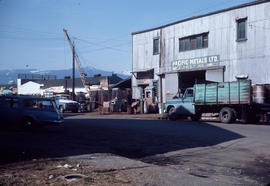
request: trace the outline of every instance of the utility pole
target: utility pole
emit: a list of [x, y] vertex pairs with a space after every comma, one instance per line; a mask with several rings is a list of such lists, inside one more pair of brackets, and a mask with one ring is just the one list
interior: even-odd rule
[[[90, 94], [90, 86], [91, 85], [87, 84], [86, 80], [86, 76], [87, 76], [84, 72], [77, 54], [76, 55], [74, 42], [73, 40], [73, 44], [71, 41], [66, 29], [63, 29], [64, 32], [69, 45], [73, 55], [73, 72], [74, 76], [72, 76], [74, 80], [75, 78], [75, 71], [74, 73], [75, 69], [75, 62], [76, 62], [79, 72], [82, 83], [86, 90], [86, 91], [90, 96], [89, 92]], [[74, 88], [75, 84], [73, 87], [73, 90]], [[72, 83], [74, 84], [76, 83]]]
[[75, 45], [73, 40], [72, 49], [72, 54], [73, 58], [72, 63], [72, 99], [74, 102], [75, 98]]

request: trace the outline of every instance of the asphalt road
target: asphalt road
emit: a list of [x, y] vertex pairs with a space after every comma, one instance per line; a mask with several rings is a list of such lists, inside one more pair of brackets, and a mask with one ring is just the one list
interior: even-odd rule
[[[121, 173], [134, 178], [139, 185], [149, 184], [158, 185], [177, 185], [180, 183], [184, 184], [221, 185], [258, 185], [270, 183], [270, 125], [250, 125], [234, 124], [228, 125], [217, 123], [182, 121], [175, 121], [140, 119], [130, 119], [126, 116], [113, 117], [107, 116], [102, 117], [85, 114], [66, 114], [64, 125], [57, 127], [46, 127], [38, 131], [25, 131], [15, 127], [1, 126], [0, 135], [0, 143], [1, 153], [0, 163], [3, 167], [11, 163], [43, 158], [70, 157], [80, 157], [103, 154], [99, 161], [94, 160], [97, 165], [108, 167], [109, 166], [116, 168], [119, 165], [127, 167], [132, 160], [132, 166], [146, 167], [145, 170], [139, 170], [150, 175], [151, 179], [138, 176], [135, 172], [130, 169]], [[104, 155], [107, 161], [111, 160], [110, 163], [104, 163]]]

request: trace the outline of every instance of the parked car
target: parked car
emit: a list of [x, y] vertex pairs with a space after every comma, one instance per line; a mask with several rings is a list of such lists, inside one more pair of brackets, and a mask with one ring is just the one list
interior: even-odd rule
[[63, 117], [61, 113], [57, 108], [54, 100], [49, 98], [45, 98], [25, 96], [6, 96], [2, 95], [4, 96], [0, 96], [0, 119], [1, 123], [12, 124], [12, 123], [19, 124], [23, 126], [28, 128], [37, 127], [44, 125], [58, 125], [63, 123]]
[[80, 108], [80, 104], [76, 101], [74, 101], [72, 100], [70, 95], [66, 94], [59, 94], [55, 96], [56, 104], [58, 109], [63, 113], [66, 111], [76, 112], [76, 113], [78, 112]]

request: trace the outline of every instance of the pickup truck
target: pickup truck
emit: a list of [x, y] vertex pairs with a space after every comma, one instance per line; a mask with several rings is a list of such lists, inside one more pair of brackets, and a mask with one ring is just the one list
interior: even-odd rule
[[168, 100], [165, 104], [165, 113], [167, 113], [170, 120], [175, 120], [177, 117], [182, 116], [186, 117], [189, 116], [194, 121], [200, 120], [202, 113], [218, 113], [220, 121], [224, 123], [233, 123], [237, 119], [241, 120], [245, 122], [258, 122], [261, 115], [266, 114], [270, 111], [270, 104], [256, 102], [252, 93], [252, 89], [251, 80], [237, 80], [239, 81], [217, 83], [201, 84], [196, 84], [192, 87], [186, 89], [183, 96], [179, 94], [172, 99]]
[[67, 94], [59, 94], [55, 96], [55, 98], [56, 104], [58, 109], [63, 113], [66, 111], [78, 112], [80, 107], [80, 104], [76, 101], [71, 100], [71, 96]]

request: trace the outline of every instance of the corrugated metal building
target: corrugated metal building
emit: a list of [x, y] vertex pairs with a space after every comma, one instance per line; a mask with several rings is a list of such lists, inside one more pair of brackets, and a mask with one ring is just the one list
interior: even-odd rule
[[[65, 92], [65, 89], [72, 93], [72, 79], [57, 79], [56, 76], [41, 75], [35, 74], [34, 75], [30, 74], [20, 74], [18, 75], [17, 84], [18, 94], [27, 95], [43, 95], [43, 93], [47, 91], [51, 91], [57, 93], [61, 93]], [[87, 82], [90, 86], [92, 91], [96, 91], [102, 88], [105, 89], [111, 86], [116, 84], [122, 80], [123, 79], [119, 77], [115, 74], [112, 74], [112, 76], [103, 76], [99, 75], [95, 75], [94, 77], [87, 77], [86, 80]], [[82, 92], [86, 93], [86, 91], [84, 87], [80, 78], [75, 78], [75, 94], [79, 93], [77, 92]]]
[[260, 0], [249, 3], [206, 14], [189, 18], [155, 28], [132, 33], [133, 48], [132, 59], [132, 91], [133, 99], [139, 99], [152, 96], [156, 103], [163, 103], [174, 95], [178, 90], [193, 86], [197, 82], [212, 82], [233, 81], [238, 76], [248, 77], [255, 84], [270, 84], [270, 0]]

